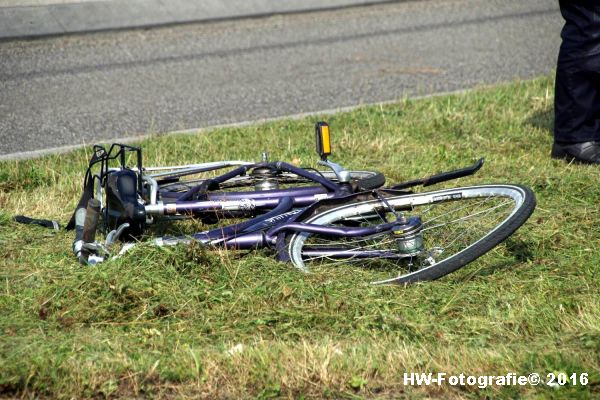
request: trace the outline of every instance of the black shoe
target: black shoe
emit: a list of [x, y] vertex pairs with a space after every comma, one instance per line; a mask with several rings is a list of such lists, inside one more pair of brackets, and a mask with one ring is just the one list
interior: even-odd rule
[[564, 159], [568, 161], [573, 161], [588, 164], [600, 164], [600, 141], [591, 141], [587, 142], [570, 144], [560, 144], [555, 142], [552, 147], [551, 158]]

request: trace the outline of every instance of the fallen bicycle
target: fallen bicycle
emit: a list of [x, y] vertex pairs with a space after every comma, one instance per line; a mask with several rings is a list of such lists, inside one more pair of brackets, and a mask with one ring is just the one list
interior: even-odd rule
[[[280, 261], [288, 261], [303, 272], [324, 273], [333, 268], [361, 274], [366, 281], [377, 284], [408, 283], [437, 279], [462, 267], [486, 253], [511, 235], [530, 217], [537, 203], [530, 188], [514, 184], [490, 184], [460, 187], [417, 193], [407, 190], [419, 186], [427, 186], [475, 174], [483, 164], [483, 159], [469, 167], [384, 187], [385, 177], [376, 171], [349, 171], [328, 159], [331, 153], [330, 132], [327, 123], [319, 122], [315, 126], [316, 145], [323, 171], [299, 167], [280, 161], [269, 161], [265, 152], [260, 162], [242, 161], [225, 161], [173, 166], [147, 167], [142, 164], [142, 148], [115, 143], [108, 149], [96, 145], [86, 173], [83, 193], [70, 225], [77, 230], [73, 250], [83, 264], [97, 264], [110, 258], [114, 243], [120, 239], [134, 242], [150, 236], [152, 225], [159, 220], [167, 222], [192, 218], [209, 225], [229, 219], [242, 221], [183, 236], [154, 237], [152, 243], [159, 246], [186, 244], [196, 241], [206, 246], [234, 249], [271, 248]], [[96, 241], [96, 230], [105, 231], [105, 243]], [[199, 175], [227, 171], [210, 177]]]

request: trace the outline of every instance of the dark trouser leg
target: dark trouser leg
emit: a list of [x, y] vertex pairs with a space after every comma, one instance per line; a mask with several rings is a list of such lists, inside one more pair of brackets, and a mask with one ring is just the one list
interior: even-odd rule
[[561, 143], [576, 143], [594, 141], [600, 141], [600, 54], [574, 58], [562, 46], [559, 55], [556, 75], [555, 96], [555, 124], [554, 133], [555, 141]]

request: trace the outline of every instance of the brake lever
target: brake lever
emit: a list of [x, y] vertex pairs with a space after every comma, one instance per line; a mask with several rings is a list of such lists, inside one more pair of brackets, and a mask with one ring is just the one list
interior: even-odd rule
[[122, 223], [116, 230], [112, 230], [112, 231], [108, 233], [105, 243], [107, 248], [110, 248], [119, 238], [125, 229], [129, 228], [130, 224], [128, 223]]
[[[83, 243], [81, 247], [90, 255], [85, 260], [80, 258], [81, 262], [88, 265], [95, 265], [105, 261], [111, 257], [110, 249], [126, 229], [130, 226], [129, 223], [123, 223], [116, 229], [108, 233], [104, 244], [97, 242]], [[127, 246], [118, 254], [120, 255], [133, 246]]]

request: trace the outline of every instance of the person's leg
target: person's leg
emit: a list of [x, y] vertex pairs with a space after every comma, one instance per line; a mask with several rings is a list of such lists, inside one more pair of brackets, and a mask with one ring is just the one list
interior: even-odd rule
[[588, 163], [600, 163], [600, 55], [599, 46], [600, 20], [598, 12], [598, 6], [581, 5], [576, 2], [560, 1], [561, 11], [566, 21], [562, 33], [563, 42], [560, 50], [557, 64], [555, 94], [555, 114], [554, 143], [551, 155], [556, 158], [563, 158]]
[[556, 74], [555, 95], [555, 115], [554, 138], [557, 143], [577, 143], [593, 141], [600, 141], [600, 55], [584, 57], [575, 60], [565, 61], [560, 58], [563, 53], [561, 48]]

